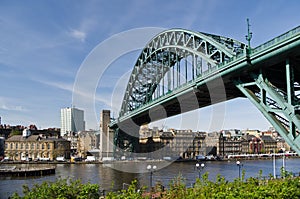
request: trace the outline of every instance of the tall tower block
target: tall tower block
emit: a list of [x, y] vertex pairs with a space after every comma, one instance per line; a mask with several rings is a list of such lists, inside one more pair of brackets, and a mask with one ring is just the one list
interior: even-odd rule
[[85, 130], [84, 111], [73, 107], [74, 108], [70, 108], [69, 107], [61, 109], [61, 136], [64, 136], [65, 134], [74, 132], [83, 131]]

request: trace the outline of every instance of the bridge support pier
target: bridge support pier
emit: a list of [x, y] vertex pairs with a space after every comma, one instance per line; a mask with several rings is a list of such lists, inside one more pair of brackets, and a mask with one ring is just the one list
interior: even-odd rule
[[125, 156], [127, 157], [132, 156], [132, 153], [136, 153], [139, 152], [139, 134], [136, 134], [136, 136], [133, 136], [132, 132], [129, 134], [125, 132], [119, 127], [118, 127], [114, 129], [115, 134], [114, 135], [114, 158], [120, 158], [121, 156]]
[[278, 88], [268, 80], [267, 75], [263, 74], [262, 70], [257, 74], [251, 74], [252, 81], [243, 82], [241, 79], [235, 81], [235, 84], [240, 91], [256, 106], [291, 147], [294, 150], [300, 155], [300, 138], [299, 134], [300, 126], [300, 116], [298, 110], [300, 106], [300, 101], [295, 94], [294, 75], [294, 70], [293, 65], [290, 64], [290, 60], [288, 58], [285, 65], [286, 77], [286, 87], [284, 90]]

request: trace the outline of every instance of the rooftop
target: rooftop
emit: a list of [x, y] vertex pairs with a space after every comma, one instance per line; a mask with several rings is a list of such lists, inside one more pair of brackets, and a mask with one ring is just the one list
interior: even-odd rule
[[21, 135], [14, 135], [10, 137], [5, 141], [23, 142], [28, 141], [39, 141], [37, 140], [42, 141], [68, 141], [64, 139], [63, 138], [51, 137], [50, 137], [38, 135], [31, 135], [27, 137], [25, 137]]

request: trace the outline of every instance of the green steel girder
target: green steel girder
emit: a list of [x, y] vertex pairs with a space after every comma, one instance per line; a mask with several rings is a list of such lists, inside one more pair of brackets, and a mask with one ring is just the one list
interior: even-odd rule
[[[119, 118], [147, 103], [152, 100], [152, 95], [157, 92], [157, 98], [171, 91], [174, 87], [178, 86], [180, 79], [175, 77], [174, 69], [177, 65], [177, 71], [180, 75], [185, 76], [186, 82], [189, 81], [186, 75], [190, 72], [193, 80], [204, 72], [202, 65], [202, 62], [206, 62], [209, 71], [211, 67], [216, 67], [216, 65], [225, 61], [229, 61], [235, 55], [244, 51], [246, 47], [246, 45], [233, 39], [226, 37], [180, 29], [170, 29], [159, 34], [152, 39], [145, 47], [137, 60], [131, 75], [126, 89], [119, 116]], [[185, 70], [181, 72], [178, 68], [178, 64], [183, 59], [185, 59]], [[190, 57], [192, 64], [191, 69], [187, 70], [187, 58]], [[144, 84], [151, 85], [147, 90], [144, 86]], [[156, 86], [162, 81], [161, 89]], [[168, 79], [164, 82], [163, 78]], [[170, 72], [173, 67], [173, 73]], [[175, 80], [176, 78], [177, 84], [175, 85]]]
[[119, 129], [120, 131], [119, 127], [117, 127], [113, 129], [114, 131], [114, 140], [113, 153], [113, 157], [117, 157], [116, 156], [117, 147], [121, 145], [121, 138], [119, 134]]
[[298, 130], [300, 129], [300, 118], [297, 110], [299, 106], [299, 101], [295, 95], [294, 89], [293, 70], [289, 62], [289, 58], [286, 61], [286, 74], [287, 92], [282, 91], [274, 86], [264, 75], [261, 71], [257, 74], [253, 74], [249, 75], [253, 78], [253, 82], [243, 82], [240, 80], [236, 80], [235, 83], [238, 89], [256, 106], [265, 117], [292, 148], [294, 150], [300, 155], [300, 138]]

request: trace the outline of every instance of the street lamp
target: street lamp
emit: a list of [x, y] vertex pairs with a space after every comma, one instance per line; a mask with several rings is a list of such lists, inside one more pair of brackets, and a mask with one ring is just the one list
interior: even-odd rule
[[126, 183], [123, 183], [123, 189], [124, 191], [126, 186], [129, 187], [130, 185]]
[[198, 164], [200, 163], [196, 163], [196, 169], [198, 170], [199, 178], [200, 180], [201, 176], [201, 171], [204, 169], [205, 165], [204, 163]]
[[241, 167], [244, 165], [240, 163], [242, 162], [238, 161], [236, 163], [239, 168], [239, 179], [241, 179]]
[[152, 187], [152, 183], [153, 173], [157, 168], [157, 166], [155, 165], [151, 166], [153, 165], [149, 165], [148, 164], [147, 169], [150, 173], [150, 191]]

